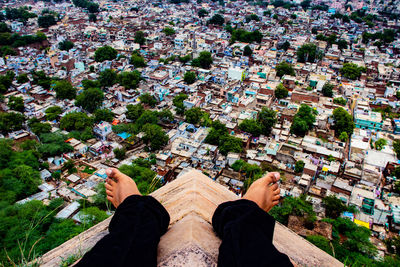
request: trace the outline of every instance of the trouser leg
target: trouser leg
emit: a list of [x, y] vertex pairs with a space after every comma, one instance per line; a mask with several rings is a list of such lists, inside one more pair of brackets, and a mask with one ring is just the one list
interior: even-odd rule
[[157, 200], [150, 196], [141, 196], [133, 195], [125, 199], [118, 207], [109, 225], [109, 233], [100, 240], [82, 259], [76, 266], [108, 266], [112, 267], [127, 266], [156, 266], [157, 262], [157, 248], [160, 238], [167, 230], [170, 218], [168, 213], [162, 205]]

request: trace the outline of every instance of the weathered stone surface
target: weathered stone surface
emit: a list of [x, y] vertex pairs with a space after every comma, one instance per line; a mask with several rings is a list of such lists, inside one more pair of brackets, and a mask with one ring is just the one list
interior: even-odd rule
[[[210, 223], [213, 214], [217, 206], [223, 202], [237, 199], [237, 196], [198, 171], [192, 170], [151, 194], [162, 203], [170, 214], [171, 220], [169, 230], [161, 239], [158, 249], [158, 266], [216, 266], [220, 241], [216, 236]], [[288, 255], [293, 261], [301, 266], [343, 266], [343, 264], [310, 243], [289, 229], [277, 223], [275, 228], [274, 243], [278, 250]], [[60, 246], [45, 254], [42, 258], [42, 266], [58, 266], [62, 259], [79, 252], [84, 252], [91, 248], [99, 239], [107, 233], [107, 228], [110, 218], [102, 222]]]

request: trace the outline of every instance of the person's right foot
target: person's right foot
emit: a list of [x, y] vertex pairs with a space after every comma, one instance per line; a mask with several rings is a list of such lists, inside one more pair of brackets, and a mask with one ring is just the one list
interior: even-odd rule
[[277, 182], [280, 178], [280, 174], [276, 172], [272, 172], [261, 178], [252, 183], [246, 193], [242, 198], [243, 199], [251, 200], [256, 203], [259, 207], [267, 212], [271, 210], [273, 207], [279, 203], [280, 195], [280, 190]]
[[141, 195], [134, 180], [128, 176], [122, 173], [118, 169], [112, 168], [106, 170], [107, 177], [105, 186], [106, 188], [107, 199], [117, 208], [128, 196], [135, 195]]

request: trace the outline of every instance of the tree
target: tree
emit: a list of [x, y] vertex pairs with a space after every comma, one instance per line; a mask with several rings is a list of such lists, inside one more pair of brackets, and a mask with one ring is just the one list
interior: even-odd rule
[[133, 54], [132, 55], [130, 61], [131, 64], [136, 68], [146, 67], [147, 64], [146, 63], [144, 59], [140, 54], [135, 53]]
[[400, 142], [395, 140], [393, 143], [393, 150], [394, 150], [396, 154], [398, 159], [400, 159]]
[[141, 75], [139, 71], [135, 70], [134, 71], [128, 72], [121, 72], [121, 73], [117, 75], [117, 80], [120, 85], [125, 87], [127, 89], [136, 89], [141, 79]]
[[[115, 71], [111, 69], [105, 69], [104, 71], [100, 72], [98, 80], [101, 87], [106, 88], [113, 86], [117, 81], [117, 75]], [[88, 88], [98, 87], [96, 86], [90, 85], [90, 87]], [[88, 89], [86, 86], [85, 87], [85, 89]]]
[[148, 93], [144, 93], [146, 94], [142, 94], [139, 98], [141, 102], [142, 103], [146, 104], [152, 107], [155, 107], [157, 103], [157, 99], [153, 96]]
[[318, 47], [314, 44], [312, 44], [308, 43], [310, 44], [305, 44], [300, 47], [297, 51], [297, 55], [298, 61], [303, 63], [308, 62], [315, 62], [317, 58], [318, 60], [319, 54], [317, 48]]
[[52, 82], [52, 78], [46, 75], [47, 74], [43, 71], [34, 71], [30, 74], [32, 74], [33, 84], [36, 84], [42, 87], [47, 90], [49, 90], [51, 86]]
[[261, 133], [267, 136], [271, 133], [272, 128], [275, 124], [277, 122], [276, 113], [275, 111], [266, 107], [263, 107], [261, 111], [259, 112], [257, 120], [260, 123], [261, 127]]
[[188, 55], [181, 57], [179, 57], [179, 61], [185, 64], [190, 61], [192, 60], [192, 58], [191, 54], [188, 54]]
[[167, 123], [171, 122], [174, 118], [172, 113], [169, 109], [165, 109], [158, 113], [158, 115], [159, 119], [163, 122]]
[[276, 88], [274, 92], [275, 97], [278, 99], [282, 99], [287, 97], [288, 95], [288, 90], [281, 84], [279, 84]]
[[261, 42], [263, 37], [262, 33], [257, 30], [250, 32], [240, 28], [236, 28], [238, 29], [232, 29], [231, 40], [230, 38], [230, 43], [234, 43], [236, 41], [246, 42], [249, 43], [256, 42], [260, 43]]
[[84, 90], [82, 93], [77, 96], [75, 103], [75, 105], [82, 107], [82, 108], [91, 113], [93, 112], [101, 106], [104, 98], [104, 95], [102, 91], [98, 88], [91, 88]]
[[339, 139], [343, 142], [347, 142], [348, 138], [348, 134], [344, 131], [340, 133], [342, 134], [339, 135]]
[[96, 109], [94, 113], [94, 121], [98, 123], [98, 122], [105, 121], [109, 122], [113, 121], [114, 117], [114, 114], [108, 109]]
[[342, 68], [340, 69], [340, 73], [345, 77], [352, 80], [356, 80], [360, 78], [362, 72], [366, 72], [366, 68], [364, 67], [358, 67], [358, 65], [353, 63], [344, 63]]
[[125, 148], [116, 148], [113, 150], [115, 157], [119, 160], [123, 160], [125, 157], [126, 152]]
[[8, 107], [12, 110], [18, 111], [20, 112], [24, 112], [25, 108], [24, 105], [24, 101], [22, 97], [20, 97], [10, 96], [9, 99], [8, 103]]
[[68, 51], [74, 47], [74, 43], [73, 42], [68, 40], [64, 40], [64, 41], [59, 42], [58, 46], [60, 50]]
[[[286, 51], [290, 48], [290, 42], [286, 41], [280, 45], [279, 46], [278, 48], [283, 50]], [[293, 74], [292, 76], [294, 76]]]
[[53, 15], [47, 14], [49, 15], [46, 15], [38, 17], [38, 23], [39, 27], [46, 28], [50, 27], [51, 26], [56, 24], [57, 23]]
[[62, 111], [61, 107], [57, 106], [54, 106], [47, 108], [45, 111], [46, 116], [47, 120], [52, 121], [58, 119], [59, 115], [63, 112]]
[[89, 2], [86, 8], [87, 8], [90, 13], [95, 13], [99, 12], [99, 6], [98, 4], [93, 2]]
[[20, 84], [26, 83], [30, 81], [27, 74], [26, 73], [22, 73], [24, 74], [19, 74], [21, 75], [17, 76], [17, 82]]
[[118, 54], [117, 50], [116, 50], [110, 46], [99, 47], [95, 52], [94, 59], [98, 62], [102, 62], [106, 60], [112, 60], [116, 59]]
[[239, 125], [239, 129], [245, 132], [250, 133], [254, 136], [257, 137], [261, 134], [262, 130], [262, 126], [261, 125], [258, 121], [251, 119], [244, 119]]
[[160, 126], [153, 124], [145, 124], [142, 129], [144, 133], [143, 139], [144, 143], [149, 144], [150, 142], [150, 149], [153, 151], [159, 150], [163, 147], [168, 143], [169, 139], [167, 135], [162, 129]]
[[333, 91], [334, 85], [328, 82], [326, 83], [325, 83], [322, 89], [322, 92], [324, 96], [328, 97], [332, 97], [333, 95]]
[[184, 81], [188, 84], [193, 84], [196, 80], [196, 74], [193, 72], [189, 72], [191, 71], [187, 72], [184, 75]]
[[163, 34], [164, 32], [166, 36], [170, 36], [175, 34], [175, 30], [173, 28], [169, 27], [165, 27], [162, 31], [163, 31]]
[[333, 101], [333, 103], [340, 105], [345, 106], [347, 102], [344, 98], [340, 97], [336, 98], [334, 98]]
[[380, 151], [381, 150], [382, 150], [387, 143], [387, 140], [382, 138], [380, 138], [376, 141], [375, 142], [375, 148]]
[[288, 224], [288, 220], [290, 215], [298, 216], [303, 217], [305, 222], [313, 222], [317, 219], [311, 202], [307, 200], [307, 195], [302, 195], [299, 197], [285, 197], [279, 206], [274, 206], [269, 213], [272, 216], [278, 221], [286, 226]]
[[[73, 147], [67, 143], [65, 142], [66, 138], [65, 136], [59, 133], [45, 133], [40, 135], [40, 139], [42, 143], [38, 149], [38, 151], [43, 155], [41, 156], [45, 158], [48, 157], [52, 157], [64, 153], [73, 151]], [[74, 124], [71, 128], [73, 129], [75, 126]]]
[[202, 51], [201, 53], [200, 51], [199, 57], [192, 60], [192, 66], [199, 67], [206, 69], [208, 69], [210, 68], [212, 63], [213, 63], [213, 60], [210, 52], [206, 51]]
[[297, 173], [299, 173], [303, 172], [305, 164], [304, 161], [300, 160], [295, 163], [294, 171]]
[[22, 129], [25, 118], [22, 114], [14, 112], [0, 112], [0, 131], [4, 134], [6, 134], [10, 132], [15, 131]]
[[70, 99], [75, 99], [76, 95], [76, 89], [72, 86], [70, 82], [66, 80], [61, 80], [56, 82], [54, 87], [52, 88], [55, 90], [56, 94], [56, 98], [61, 99], [67, 99], [72, 100]]
[[285, 75], [295, 76], [296, 75], [294, 69], [292, 65], [285, 62], [282, 62], [277, 65], [276, 66], [276, 72], [278, 77], [281, 77]]
[[213, 16], [210, 20], [209, 19], [207, 23], [210, 24], [222, 26], [223, 25], [225, 21], [223, 16], [219, 14], [217, 14], [213, 15]]
[[305, 0], [300, 3], [300, 4], [303, 9], [303, 10], [307, 10], [310, 6], [311, 2], [311, 0]]
[[97, 21], [97, 17], [96, 14], [90, 13], [88, 17], [89, 22], [96, 22]]
[[207, 14], [208, 16], [208, 11], [202, 8], [202, 10], [201, 8], [198, 12], [198, 15], [200, 18], [204, 18]]
[[134, 125], [134, 131], [137, 133], [141, 131], [142, 131], [143, 126], [147, 124], [152, 124], [156, 125], [158, 122], [158, 113], [157, 111], [145, 110], [141, 116], [137, 119]]
[[0, 24], [0, 32], [2, 33], [7, 32], [11, 32], [11, 30], [6, 23], [2, 22]]
[[246, 45], [244, 48], [243, 55], [246, 56], [250, 57], [251, 56], [253, 52], [249, 45]]
[[185, 114], [185, 120], [189, 123], [193, 124], [197, 124], [201, 122], [200, 121], [203, 115], [203, 111], [198, 107], [193, 107], [193, 108], [186, 110], [184, 114]]
[[346, 49], [348, 48], [348, 44], [346, 40], [342, 39], [341, 39], [337, 41], [338, 48], [341, 50]]
[[144, 36], [144, 33], [142, 31], [138, 31], [136, 32], [135, 33], [134, 38], [134, 42], [139, 44], [141, 45], [145, 45], [143, 44], [147, 41], [146, 40]]
[[338, 218], [341, 214], [343, 212], [347, 210], [347, 206], [343, 204], [343, 202], [334, 195], [331, 195], [326, 197], [321, 201], [324, 203], [325, 207], [325, 213], [327, 217], [334, 219]]
[[227, 155], [229, 152], [240, 153], [243, 151], [242, 140], [242, 139], [229, 135], [225, 135], [221, 137], [219, 141], [220, 141], [219, 146], [219, 150], [223, 155]]
[[299, 136], [303, 136], [310, 130], [314, 123], [316, 119], [316, 111], [312, 110], [312, 108], [306, 104], [302, 104], [294, 117], [291, 127], [291, 133], [293, 133]]
[[125, 114], [127, 119], [131, 120], [134, 122], [143, 114], [144, 110], [143, 106], [140, 104], [138, 104], [134, 105], [130, 104], [126, 106], [127, 110]]
[[307, 236], [306, 239], [313, 244], [327, 253], [331, 255], [333, 255], [333, 249], [330, 243], [329, 239], [326, 238], [322, 236], [314, 235], [309, 235], [311, 236]]
[[[60, 123], [60, 129], [63, 129], [69, 131], [73, 130], [80, 131], [84, 130], [87, 127], [92, 127], [93, 123], [92, 119], [85, 114], [86, 113], [78, 112], [73, 112], [67, 114], [61, 118]], [[42, 142], [44, 142], [43, 139]]]
[[353, 132], [355, 125], [353, 121], [353, 117], [344, 109], [341, 107], [337, 108], [333, 111], [333, 117], [334, 123], [333, 128], [335, 131], [336, 136], [340, 136], [342, 132], [346, 132], [350, 137], [353, 133]]
[[173, 104], [176, 108], [176, 113], [179, 115], [184, 115], [185, 111], [185, 107], [183, 103], [184, 100], [188, 98], [187, 94], [181, 93], [179, 95], [175, 96], [173, 100]]

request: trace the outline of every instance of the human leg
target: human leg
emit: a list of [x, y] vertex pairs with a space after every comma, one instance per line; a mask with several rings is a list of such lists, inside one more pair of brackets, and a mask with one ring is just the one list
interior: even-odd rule
[[252, 184], [242, 199], [223, 203], [216, 209], [212, 221], [214, 229], [222, 241], [219, 251], [218, 266], [293, 266], [288, 257], [288, 256], [278, 251], [272, 243], [275, 220], [267, 213], [274, 205], [278, 204], [280, 191], [276, 182], [279, 178], [279, 173], [270, 173]]

